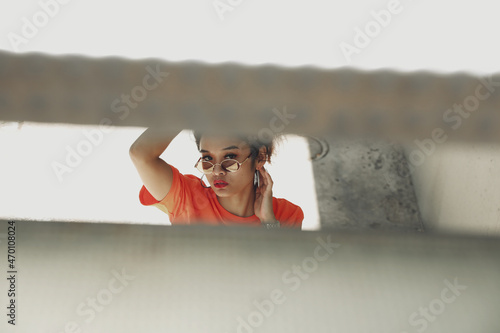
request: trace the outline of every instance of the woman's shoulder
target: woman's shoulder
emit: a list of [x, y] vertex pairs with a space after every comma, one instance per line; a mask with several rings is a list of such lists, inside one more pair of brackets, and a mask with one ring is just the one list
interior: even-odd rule
[[207, 188], [202, 185], [202, 180], [198, 177], [192, 174], [183, 174], [177, 167], [170, 165], [172, 169], [173, 173], [173, 179], [172, 186], [168, 194], [163, 200], [165, 204], [169, 203], [175, 206], [183, 202], [185, 203], [190, 201], [195, 200], [199, 203], [205, 197], [207, 201], [212, 197], [209, 192], [212, 189], [209, 187]]
[[284, 198], [279, 198], [273, 197], [273, 209], [276, 213], [281, 214], [303, 216], [303, 212], [300, 206], [299, 206]]
[[278, 198], [273, 196], [273, 204], [280, 205], [278, 206], [293, 207], [299, 208], [301, 207], [284, 198]]
[[304, 218], [304, 214], [300, 206], [297, 205], [286, 199], [273, 197], [273, 210], [275, 214], [276, 219], [284, 226], [299, 228], [300, 229]]

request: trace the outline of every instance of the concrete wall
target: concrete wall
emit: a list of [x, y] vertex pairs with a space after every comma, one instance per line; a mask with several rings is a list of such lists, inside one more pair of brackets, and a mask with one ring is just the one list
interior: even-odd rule
[[424, 225], [427, 231], [461, 232], [488, 235], [500, 235], [500, 145], [486, 144], [446, 143], [435, 146], [434, 151], [431, 146], [427, 152], [413, 144], [405, 147], [405, 151], [409, 164], [414, 166], [410, 170], [421, 215]]
[[329, 228], [355, 230], [372, 230], [377, 229], [406, 231], [411, 232], [424, 230], [419, 213], [414, 189], [408, 172], [400, 172], [408, 169], [405, 155], [400, 145], [396, 145], [386, 141], [357, 139], [345, 140], [333, 137], [324, 137], [320, 139], [309, 137], [311, 156], [319, 156], [312, 159], [312, 163], [319, 210], [322, 228]]
[[[125, 333], [148, 332], [202, 333], [356, 332], [412, 332], [439, 333], [500, 332], [498, 310], [500, 306], [500, 267], [498, 263], [500, 244], [497, 239], [485, 237], [479, 238], [392, 232], [354, 233], [326, 230], [302, 232], [291, 230], [274, 231], [257, 228], [177, 227], [102, 223], [16, 222], [15, 260], [12, 269], [7, 259], [7, 233], [14, 234], [5, 221], [0, 220], [0, 253], [6, 258], [0, 261], [0, 271], [6, 274], [0, 281], [2, 312], [1, 332], [85, 333], [116, 332]], [[16, 319], [16, 326], [9, 324], [7, 313]], [[7, 296], [10, 289], [16, 292], [16, 296]], [[15, 304], [8, 310], [7, 304]]]

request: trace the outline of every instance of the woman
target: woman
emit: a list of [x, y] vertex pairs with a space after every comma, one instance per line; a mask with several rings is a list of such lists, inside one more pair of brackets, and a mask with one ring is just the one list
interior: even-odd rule
[[[144, 205], [153, 205], [168, 214], [172, 224], [193, 224], [202, 223], [214, 225], [240, 225], [263, 226], [267, 228], [288, 227], [300, 229], [304, 215], [300, 207], [284, 199], [272, 197], [273, 180], [263, 165], [271, 161], [275, 141], [265, 142], [240, 136], [230, 136], [210, 135], [206, 133], [194, 132], [197, 147], [201, 154], [195, 166], [202, 174], [201, 178], [190, 174], [184, 175], [175, 167], [165, 162], [160, 156], [176, 136], [166, 137], [161, 129], [149, 128], [130, 146], [130, 157], [144, 184], [139, 193], [140, 202]], [[202, 179], [205, 175], [210, 187]]]

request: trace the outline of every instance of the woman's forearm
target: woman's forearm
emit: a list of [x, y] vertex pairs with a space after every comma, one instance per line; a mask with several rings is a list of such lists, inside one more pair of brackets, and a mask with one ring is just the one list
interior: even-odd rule
[[157, 158], [163, 153], [173, 140], [180, 132], [174, 133], [163, 130], [165, 129], [154, 127], [150, 127], [141, 134], [131, 146], [129, 152], [131, 157], [144, 159]]

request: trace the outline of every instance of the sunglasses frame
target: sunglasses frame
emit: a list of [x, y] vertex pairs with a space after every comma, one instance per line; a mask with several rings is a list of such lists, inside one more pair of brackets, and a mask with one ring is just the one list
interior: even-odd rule
[[[214, 170], [216, 165], [220, 165], [222, 169], [226, 172], [230, 172], [230, 173], [239, 171], [241, 167], [241, 166], [252, 154], [251, 152], [250, 155], [242, 162], [240, 162], [235, 159], [226, 159], [220, 162], [221, 163], [213, 164], [212, 162], [208, 161], [201, 161], [203, 157], [200, 157], [194, 166], [196, 169], [202, 173], [207, 174], [213, 173]], [[222, 163], [226, 162], [224, 161], [229, 161], [231, 160], [235, 161], [238, 165], [238, 169], [235, 171], [231, 171], [226, 169], [222, 167]], [[201, 162], [207, 162], [213, 165], [212, 166], [211, 168], [206, 170], [204, 168], [203, 171], [198, 168], [198, 164]], [[206, 171], [209, 170], [211, 171]]]

